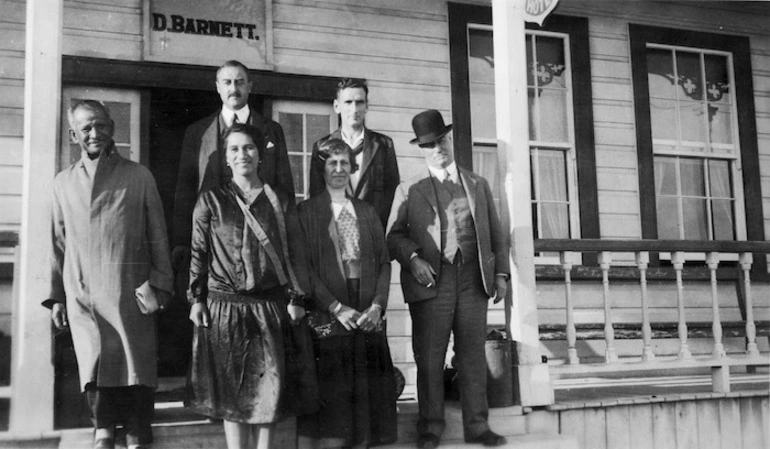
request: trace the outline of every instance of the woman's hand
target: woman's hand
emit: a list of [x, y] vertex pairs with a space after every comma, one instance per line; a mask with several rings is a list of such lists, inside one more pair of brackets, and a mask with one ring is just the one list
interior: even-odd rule
[[370, 332], [373, 331], [381, 325], [382, 319], [382, 308], [377, 304], [373, 304], [365, 310], [357, 321], [357, 323], [360, 329], [366, 332]]
[[205, 303], [201, 302], [192, 305], [190, 311], [189, 315], [189, 319], [193, 322], [196, 327], [200, 327], [209, 328], [210, 324], [210, 315], [207, 307]]
[[359, 328], [358, 321], [362, 315], [361, 313], [354, 309], [340, 303], [340, 310], [335, 314], [336, 319], [344, 326], [346, 330], [351, 330]]
[[306, 314], [305, 308], [297, 305], [289, 304], [287, 306], [287, 311], [291, 319], [291, 323], [294, 325], [300, 324], [299, 323]]
[[66, 308], [63, 303], [54, 303], [51, 309], [51, 313], [52, 319], [56, 328], [60, 330], [65, 330], [68, 326], [68, 320]]

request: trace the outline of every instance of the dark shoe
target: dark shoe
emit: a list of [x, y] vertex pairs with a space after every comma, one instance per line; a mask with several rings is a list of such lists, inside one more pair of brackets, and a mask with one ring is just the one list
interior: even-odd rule
[[422, 449], [433, 449], [439, 446], [439, 436], [431, 433], [426, 433], [418, 436], [417, 448]]
[[480, 444], [484, 446], [500, 446], [505, 445], [507, 441], [505, 437], [497, 434], [490, 430], [486, 430], [486, 431], [479, 435], [475, 437], [466, 440], [466, 442]]
[[95, 440], [94, 444], [93, 449], [115, 449], [115, 443], [114, 438], [101, 438], [97, 440]]

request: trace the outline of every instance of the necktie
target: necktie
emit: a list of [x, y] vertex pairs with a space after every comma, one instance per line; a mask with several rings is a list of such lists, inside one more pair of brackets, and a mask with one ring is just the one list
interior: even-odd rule
[[238, 118], [237, 114], [234, 114], [233, 120], [232, 124], [234, 125], [240, 123]]
[[356, 218], [345, 208], [343, 208], [340, 213], [336, 221], [337, 229], [340, 235], [341, 240], [342, 258], [345, 261], [356, 260], [360, 258], [360, 248], [359, 244], [360, 236]]

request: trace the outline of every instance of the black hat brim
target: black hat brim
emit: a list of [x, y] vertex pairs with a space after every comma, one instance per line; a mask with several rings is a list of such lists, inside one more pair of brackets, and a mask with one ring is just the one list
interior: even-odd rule
[[444, 130], [438, 133], [432, 133], [414, 138], [414, 139], [410, 140], [409, 144], [417, 144], [417, 145], [430, 143], [434, 142], [438, 140], [448, 133], [452, 128], [452, 124], [445, 126]]

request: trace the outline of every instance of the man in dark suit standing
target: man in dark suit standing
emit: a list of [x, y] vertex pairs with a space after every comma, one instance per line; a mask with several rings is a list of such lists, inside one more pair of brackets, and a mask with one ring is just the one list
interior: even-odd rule
[[408, 304], [412, 321], [413, 350], [417, 367], [417, 383], [419, 407], [418, 434], [418, 448], [432, 448], [437, 446], [445, 426], [443, 368], [450, 332], [454, 333], [454, 345], [457, 361], [465, 441], [496, 447], [506, 443], [505, 438], [491, 431], [488, 424], [485, 346], [487, 314], [487, 301], [492, 297], [496, 303], [505, 297], [509, 275], [509, 244], [496, 212], [490, 187], [485, 179], [455, 165], [451, 125], [446, 126], [439, 111], [427, 110], [416, 115], [411, 122], [416, 136], [410, 143], [419, 145], [427, 163], [427, 173], [398, 186], [388, 227], [387, 240], [390, 253], [401, 265], [401, 282], [405, 300]]
[[214, 113], [194, 123], [187, 128], [183, 141], [173, 209], [173, 242], [172, 259], [177, 280], [177, 286], [186, 289], [186, 279], [189, 266], [190, 242], [192, 230], [192, 212], [200, 193], [225, 182], [233, 176], [225, 162], [222, 134], [235, 123], [247, 123], [259, 129], [264, 137], [264, 147], [260, 153], [259, 173], [261, 180], [275, 189], [283, 190], [293, 202], [294, 187], [284, 133], [279, 124], [260, 115], [248, 106], [248, 100], [252, 85], [246, 66], [238, 61], [231, 60], [224, 63], [217, 71], [215, 84], [223, 105]]
[[335, 112], [340, 115], [341, 123], [340, 128], [314, 144], [310, 170], [309, 193], [311, 197], [327, 191], [322, 175], [324, 162], [317, 157], [318, 149], [323, 142], [332, 139], [341, 139], [352, 148], [358, 169], [351, 173], [348, 195], [365, 201], [374, 207], [381, 220], [384, 229], [387, 222], [394, 196], [394, 192], [400, 181], [396, 156], [392, 140], [388, 136], [371, 130], [365, 127], [365, 118], [368, 106], [368, 86], [364, 80], [345, 78], [337, 84], [336, 97], [333, 103]]

